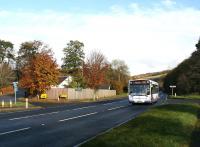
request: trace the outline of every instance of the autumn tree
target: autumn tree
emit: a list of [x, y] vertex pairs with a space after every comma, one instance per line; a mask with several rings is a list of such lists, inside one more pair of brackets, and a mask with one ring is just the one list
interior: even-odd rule
[[73, 41], [71, 40], [67, 45], [67, 47], [63, 49], [64, 54], [64, 58], [61, 60], [63, 60], [62, 69], [67, 75], [71, 75], [73, 77], [73, 81], [72, 82], [74, 86], [71, 87], [83, 86], [83, 78], [82, 74], [83, 64], [85, 56], [85, 54], [83, 50], [84, 46], [84, 44], [83, 43], [76, 40], [77, 41]]
[[100, 52], [93, 51], [87, 59], [83, 69], [84, 78], [86, 82], [87, 86], [93, 89], [97, 89], [100, 85], [105, 83], [106, 81], [106, 74], [108, 70], [109, 65], [104, 55]]
[[127, 85], [129, 78], [129, 69], [125, 62], [122, 60], [116, 59], [112, 61], [111, 64], [107, 77], [107, 78], [110, 82], [111, 86], [111, 88], [116, 90], [118, 95], [119, 94], [123, 92], [123, 91], [127, 89]]
[[28, 64], [29, 64], [30, 60], [31, 60], [36, 57], [37, 54], [43, 51], [49, 51], [49, 53], [51, 49], [47, 45], [40, 41], [35, 40], [33, 41], [28, 41], [21, 43], [18, 53], [18, 55], [16, 61], [16, 67], [17, 77], [19, 81], [22, 75], [22, 68]]
[[10, 63], [10, 62], [15, 60], [13, 45], [10, 41], [8, 41], [0, 40], [0, 63], [1, 63], [5, 62]]
[[116, 59], [112, 61], [111, 66], [112, 68], [115, 72], [117, 76], [117, 80], [120, 81], [126, 80], [125, 81], [128, 79], [130, 72], [129, 74], [129, 69], [125, 62], [125, 61], [117, 59]]
[[10, 85], [15, 79], [15, 75], [12, 69], [8, 63], [0, 63], [0, 89], [4, 87], [6, 87]]
[[24, 42], [21, 44], [18, 52], [17, 63], [18, 68], [21, 68], [29, 62], [29, 60], [30, 60], [35, 57], [38, 53], [46, 50], [51, 50], [47, 47], [49, 46], [40, 41], [34, 40], [35, 41], [30, 41]]
[[24, 88], [26, 88], [30, 89], [31, 92], [35, 94], [40, 93], [50, 88], [51, 85], [53, 85], [57, 84], [58, 77], [59, 73], [58, 66], [55, 61], [52, 54], [48, 51], [41, 51], [43, 52], [36, 54], [38, 55], [31, 59], [30, 59], [29, 63], [25, 65], [22, 69], [22, 77], [20, 81], [20, 85]]

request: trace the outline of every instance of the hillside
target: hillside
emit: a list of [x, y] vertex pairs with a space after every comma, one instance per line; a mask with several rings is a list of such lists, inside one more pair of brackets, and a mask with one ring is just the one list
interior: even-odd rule
[[176, 93], [180, 95], [185, 94], [196, 93], [200, 93], [200, 39], [196, 45], [196, 51], [194, 51], [188, 59], [186, 59], [170, 72], [169, 73], [165, 78], [164, 81], [164, 88], [166, 92], [170, 93], [171, 90], [170, 90], [169, 86], [172, 85], [176, 85], [176, 90], [175, 88]]
[[133, 80], [138, 79], [147, 79], [157, 81], [160, 85], [161, 89], [163, 86], [163, 81], [165, 77], [170, 71], [171, 70], [165, 70], [163, 71], [157, 72], [147, 73], [143, 74], [135, 75], [131, 77]]
[[170, 71], [171, 70], [163, 70], [165, 71], [156, 72], [141, 74], [132, 76], [132, 79], [153, 79], [151, 80], [155, 79], [166, 76]]

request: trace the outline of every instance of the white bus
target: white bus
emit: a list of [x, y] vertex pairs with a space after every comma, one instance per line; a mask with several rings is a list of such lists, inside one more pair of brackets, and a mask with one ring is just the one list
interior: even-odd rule
[[128, 84], [128, 94], [129, 102], [133, 104], [136, 103], [152, 103], [156, 102], [159, 98], [159, 84], [157, 82], [150, 80], [130, 80]]

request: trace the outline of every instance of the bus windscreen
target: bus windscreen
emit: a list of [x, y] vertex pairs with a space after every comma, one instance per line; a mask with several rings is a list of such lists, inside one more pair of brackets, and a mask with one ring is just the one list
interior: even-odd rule
[[137, 96], [142, 95], [148, 95], [149, 91], [150, 91], [150, 85], [146, 83], [143, 84], [139, 83], [141, 84], [137, 83], [137, 85], [135, 82], [134, 84], [130, 84], [130, 94]]

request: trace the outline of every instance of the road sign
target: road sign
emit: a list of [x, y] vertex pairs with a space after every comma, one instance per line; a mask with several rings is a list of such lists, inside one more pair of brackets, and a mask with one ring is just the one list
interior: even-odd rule
[[173, 95], [173, 89], [176, 88], [176, 85], [171, 85], [169, 86], [172, 90], [172, 97]]
[[15, 91], [18, 91], [18, 82], [13, 82], [13, 86]]
[[18, 82], [13, 82], [13, 84], [15, 95], [15, 105], [16, 103], [16, 93], [18, 90]]
[[176, 86], [174, 85], [170, 85], [170, 88], [176, 88]]

